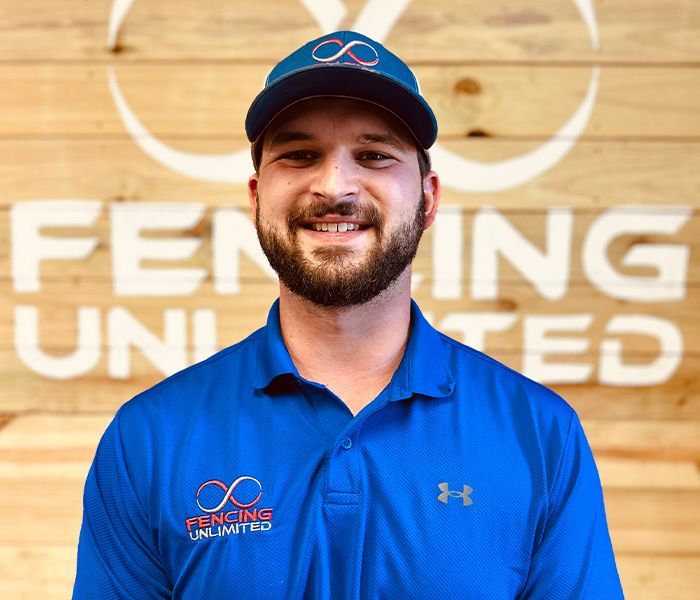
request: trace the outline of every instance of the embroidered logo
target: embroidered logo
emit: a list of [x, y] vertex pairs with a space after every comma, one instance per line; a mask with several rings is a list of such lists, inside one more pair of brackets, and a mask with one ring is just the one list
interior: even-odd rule
[[463, 498], [463, 506], [467, 506], [473, 504], [472, 500], [469, 496], [473, 490], [472, 488], [465, 484], [463, 486], [463, 491], [453, 490], [449, 490], [447, 482], [443, 482], [437, 485], [442, 492], [438, 495], [438, 500], [447, 505], [449, 497]]
[[[319, 43], [312, 51], [312, 57], [318, 62], [329, 63], [338, 61], [342, 56], [346, 55], [358, 64], [367, 67], [376, 65], [379, 61], [379, 56], [375, 48], [366, 42], [359, 40], [354, 40], [344, 45], [341, 40], [334, 38], [330, 38]], [[329, 44], [334, 44], [341, 48], [329, 56], [319, 56], [318, 50], [324, 48], [323, 54], [327, 53], [325, 47]], [[366, 58], [360, 58], [357, 54], [360, 48], [366, 48], [370, 51], [365, 50], [361, 53], [366, 54]], [[356, 48], [355, 52], [352, 48]]]
[[[261, 508], [257, 506], [263, 495], [261, 482], [252, 476], [246, 475], [237, 478], [229, 486], [217, 479], [208, 480], [200, 485], [195, 495], [195, 500], [199, 509], [206, 514], [189, 517], [184, 521], [191, 540], [196, 541], [206, 538], [227, 536], [233, 534], [266, 531], [272, 527], [273, 508], [269, 507]], [[230, 509], [229, 503], [235, 509]]]

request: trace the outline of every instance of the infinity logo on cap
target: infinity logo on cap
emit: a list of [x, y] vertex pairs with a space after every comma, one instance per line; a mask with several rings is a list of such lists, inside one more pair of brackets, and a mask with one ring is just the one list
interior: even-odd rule
[[[319, 43], [312, 51], [312, 57], [319, 62], [328, 63], [336, 61], [346, 54], [359, 64], [363, 66], [373, 66], [379, 63], [379, 56], [375, 48], [363, 41], [359, 40], [354, 40], [344, 45], [340, 39], [332, 38]], [[368, 47], [374, 55], [374, 59], [369, 61], [361, 59], [350, 49], [358, 45]], [[319, 49], [328, 44], [336, 44], [341, 47], [335, 54], [329, 57], [320, 57], [316, 54]]]

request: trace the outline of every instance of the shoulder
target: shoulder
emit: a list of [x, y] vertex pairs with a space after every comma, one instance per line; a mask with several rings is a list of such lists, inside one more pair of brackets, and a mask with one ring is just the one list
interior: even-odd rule
[[514, 418], [539, 420], [542, 425], [548, 423], [567, 432], [573, 419], [578, 419], [575, 411], [570, 404], [555, 391], [528, 377], [499, 361], [440, 332], [441, 341], [449, 348], [448, 354], [457, 386], [468, 387], [473, 395], [498, 408], [502, 415]]
[[222, 399], [221, 395], [246, 386], [246, 380], [251, 380], [257, 360], [257, 343], [264, 329], [258, 329], [243, 340], [216, 353], [204, 360], [190, 366], [166, 378], [145, 391], [141, 392], [121, 406], [117, 414], [122, 421], [134, 421], [155, 419], [168, 421], [174, 419], [185, 419], [204, 404], [213, 404]]

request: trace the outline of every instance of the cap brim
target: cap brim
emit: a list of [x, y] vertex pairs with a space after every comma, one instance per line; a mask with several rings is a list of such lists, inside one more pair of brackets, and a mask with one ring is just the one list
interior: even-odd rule
[[254, 142], [272, 120], [287, 107], [304, 99], [321, 96], [339, 96], [359, 99], [371, 102], [387, 109], [397, 116], [413, 134], [423, 148], [428, 149], [434, 143], [437, 136], [437, 124], [434, 114], [426, 102], [402, 84], [390, 77], [365, 68], [340, 63], [314, 66], [296, 71], [277, 80], [262, 91], [253, 101], [246, 117], [245, 128], [249, 141]]

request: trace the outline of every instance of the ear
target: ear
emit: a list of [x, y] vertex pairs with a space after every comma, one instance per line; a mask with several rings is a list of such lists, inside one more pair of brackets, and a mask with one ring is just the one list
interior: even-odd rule
[[425, 200], [425, 210], [424, 229], [427, 229], [431, 226], [435, 219], [441, 196], [441, 185], [439, 177], [435, 171], [430, 171], [423, 180], [423, 189]]
[[251, 175], [248, 181], [248, 197], [254, 222], [257, 214], [257, 196], [258, 182], [259, 176], [256, 172], [255, 174]]

